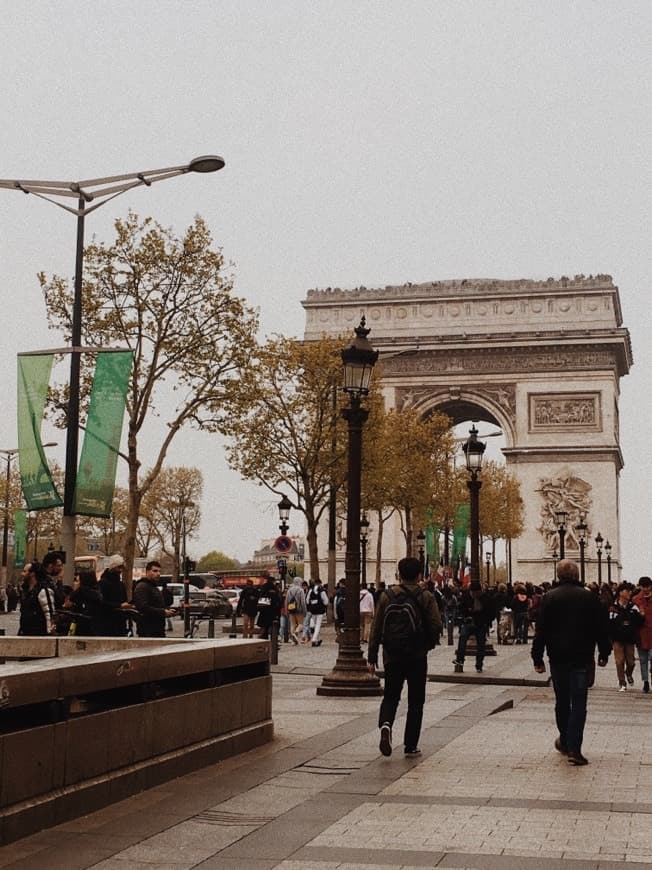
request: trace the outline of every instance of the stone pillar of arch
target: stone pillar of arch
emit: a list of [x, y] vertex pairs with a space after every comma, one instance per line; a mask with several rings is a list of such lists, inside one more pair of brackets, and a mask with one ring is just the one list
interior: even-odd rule
[[[306, 340], [325, 334], [348, 336], [363, 314], [372, 330], [369, 338], [379, 350], [383, 390], [388, 407], [412, 407], [426, 415], [436, 409], [447, 413], [455, 423], [471, 419], [498, 425], [505, 435], [505, 462], [520, 482], [525, 511], [525, 530], [512, 547], [513, 579], [538, 583], [552, 578], [552, 554], [557, 546], [554, 511], [566, 509], [570, 519], [566, 542], [567, 558], [580, 558], [575, 527], [582, 513], [588, 525], [587, 582], [598, 578], [594, 540], [598, 530], [612, 545], [613, 578], [618, 578], [620, 561], [619, 474], [623, 464], [619, 441], [618, 408], [620, 378], [628, 372], [632, 362], [629, 332], [623, 327], [618, 290], [608, 275], [541, 281], [450, 281], [372, 289], [310, 291], [304, 303], [307, 315]], [[388, 554], [388, 562], [401, 555], [399, 537], [393, 536], [397, 553]]]

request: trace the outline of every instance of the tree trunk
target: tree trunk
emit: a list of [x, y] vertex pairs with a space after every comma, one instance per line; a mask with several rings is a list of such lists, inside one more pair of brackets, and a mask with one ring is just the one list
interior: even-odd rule
[[378, 531], [377, 536], [376, 557], [375, 585], [378, 589], [381, 579], [382, 546], [384, 529], [384, 520], [382, 514], [382, 510], [377, 511], [378, 521]]

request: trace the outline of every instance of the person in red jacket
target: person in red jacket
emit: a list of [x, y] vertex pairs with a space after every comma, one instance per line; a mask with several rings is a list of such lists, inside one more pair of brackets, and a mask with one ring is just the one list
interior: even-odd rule
[[639, 627], [637, 643], [641, 675], [643, 683], [643, 692], [648, 693], [650, 689], [650, 665], [652, 661], [652, 578], [645, 576], [639, 579], [640, 592], [633, 598], [633, 602], [644, 616], [644, 623]]

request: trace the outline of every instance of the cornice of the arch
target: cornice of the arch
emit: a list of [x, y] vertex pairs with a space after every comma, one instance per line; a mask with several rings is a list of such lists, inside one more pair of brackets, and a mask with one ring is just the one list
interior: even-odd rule
[[514, 383], [493, 383], [477, 385], [467, 384], [462, 386], [446, 387], [441, 386], [421, 387], [397, 387], [395, 391], [395, 405], [398, 410], [413, 408], [424, 416], [438, 409], [443, 405], [458, 401], [471, 403], [484, 408], [495, 417], [504, 433], [507, 447], [513, 446], [515, 442], [516, 422], [516, 388]]

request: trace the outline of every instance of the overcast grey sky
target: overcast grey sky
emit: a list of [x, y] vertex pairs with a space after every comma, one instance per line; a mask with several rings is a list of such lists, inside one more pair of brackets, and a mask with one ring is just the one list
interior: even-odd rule
[[[128, 194], [88, 219], [88, 232], [108, 240], [114, 218], [131, 208], [182, 231], [196, 213], [203, 214], [235, 270], [237, 291], [260, 309], [263, 331], [300, 335], [304, 324], [300, 301], [309, 287], [376, 285], [467, 277], [511, 278], [610, 273], [620, 288], [625, 322], [632, 334], [636, 367], [622, 383], [621, 434], [626, 466], [621, 478], [623, 563], [628, 577], [652, 572], [652, 539], [649, 516], [652, 353], [649, 340], [650, 198], [652, 139], [652, 5], [648, 2], [277, 2], [64, 2], [0, 2], [1, 73], [0, 178], [76, 179], [174, 165], [202, 153], [221, 153], [228, 166], [215, 176], [180, 178]], [[0, 447], [15, 447], [15, 356], [18, 351], [58, 344], [46, 328], [37, 270], [74, 273], [75, 218], [34, 198], [0, 190], [0, 269], [3, 324], [0, 358], [6, 385], [0, 396]], [[219, 443], [208, 435], [181, 435], [169, 456], [174, 464], [201, 464], [205, 477], [204, 521], [196, 555], [213, 546], [246, 558], [261, 537], [276, 533], [276, 500], [227, 471]]]

